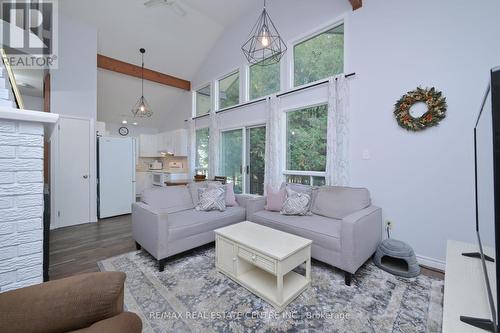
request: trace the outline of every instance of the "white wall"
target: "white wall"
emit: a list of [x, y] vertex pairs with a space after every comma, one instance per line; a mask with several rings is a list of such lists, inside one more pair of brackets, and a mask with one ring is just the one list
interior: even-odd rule
[[43, 208], [43, 157], [44, 125], [40, 123], [20, 121], [0, 120], [0, 254], [0, 292], [37, 284], [43, 282], [43, 232], [42, 228]]
[[[59, 13], [59, 67], [51, 70], [51, 112], [70, 117], [75, 117], [96, 120], [97, 115], [97, 30], [91, 26]], [[91, 162], [90, 179], [92, 183], [91, 190], [91, 216], [92, 222], [97, 221], [97, 213], [96, 200], [97, 196], [96, 173], [96, 143], [95, 136], [91, 136]]]
[[[383, 208], [384, 218], [394, 222], [393, 237], [406, 241], [412, 245], [424, 264], [442, 267], [447, 238], [474, 242], [474, 220], [472, 127], [487, 83], [489, 68], [500, 64], [500, 44], [496, 42], [500, 33], [500, 22], [497, 17], [500, 7], [500, 2], [492, 0], [478, 2], [449, 0], [442, 1], [376, 0], [366, 1], [362, 9], [352, 12], [348, 1], [314, 1], [284, 0], [275, 0], [268, 4], [270, 14], [290, 50], [294, 40], [345, 16], [346, 73], [356, 72], [356, 77], [351, 80], [351, 177], [353, 186], [364, 186], [370, 190], [374, 204]], [[420, 133], [410, 133], [398, 126], [393, 116], [394, 104], [404, 94], [420, 85], [426, 87], [436, 86], [448, 99], [448, 116], [439, 126]], [[256, 3], [255, 15], [248, 13], [227, 29], [214, 48], [193, 81], [193, 87], [198, 87], [246, 63], [239, 49], [259, 12]], [[235, 110], [238, 114], [231, 117], [239, 122], [252, 121], [253, 114]], [[285, 81], [289, 82], [289, 51], [284, 61]], [[372, 159], [362, 160], [363, 150], [369, 150]], [[224, 117], [230, 117], [230, 110]], [[201, 125], [205, 120], [196, 122]]]
[[154, 128], [143, 127], [130, 125], [130, 124], [126, 125], [106, 122], [106, 135], [111, 136], [121, 136], [118, 132], [119, 128], [123, 127], [124, 126], [128, 128], [129, 130], [129, 137], [137, 137], [141, 134], [155, 134], [159, 132], [158, 129]]
[[59, 19], [59, 68], [51, 71], [51, 112], [63, 115], [68, 115], [96, 119], [97, 105], [97, 31], [94, 27], [60, 14]]

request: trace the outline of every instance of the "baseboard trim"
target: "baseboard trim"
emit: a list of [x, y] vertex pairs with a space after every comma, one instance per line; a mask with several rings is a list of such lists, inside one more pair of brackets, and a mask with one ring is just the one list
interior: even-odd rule
[[418, 263], [423, 266], [425, 266], [431, 268], [440, 270], [444, 272], [446, 266], [445, 261], [440, 260], [420, 255], [416, 255]]

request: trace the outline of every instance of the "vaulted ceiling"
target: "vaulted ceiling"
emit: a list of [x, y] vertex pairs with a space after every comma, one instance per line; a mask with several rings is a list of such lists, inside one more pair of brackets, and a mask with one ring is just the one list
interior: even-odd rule
[[[254, 1], [242, 0], [176, 0], [187, 14], [181, 16], [169, 6], [163, 5], [148, 7], [144, 6], [145, 0], [64, 0], [59, 3], [63, 15], [85, 22], [96, 27], [98, 32], [98, 53], [133, 64], [140, 65], [139, 47], [146, 48], [145, 63], [147, 68], [188, 80], [192, 79], [226, 26], [231, 24], [250, 7], [256, 5]], [[131, 120], [130, 110], [138, 98], [140, 91], [140, 81], [134, 78], [100, 69], [98, 73], [98, 120], [117, 123], [123, 120]], [[155, 112], [151, 119], [138, 119], [139, 125], [147, 127], [168, 128], [168, 123], [180, 113], [185, 115], [191, 93], [151, 82], [145, 82], [145, 95]]]

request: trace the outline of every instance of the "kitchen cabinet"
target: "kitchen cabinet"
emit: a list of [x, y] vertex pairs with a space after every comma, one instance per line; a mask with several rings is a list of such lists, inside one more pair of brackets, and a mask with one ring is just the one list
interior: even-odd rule
[[161, 157], [159, 150], [158, 143], [158, 136], [155, 134], [150, 135], [148, 134], [141, 134], [139, 137], [139, 152], [141, 157]]
[[174, 156], [188, 156], [188, 131], [185, 129], [180, 129], [173, 132], [175, 134], [173, 135], [174, 141], [174, 146], [173, 150]]
[[172, 132], [166, 132], [158, 134], [159, 150], [164, 153], [169, 154], [174, 154], [174, 137]]
[[161, 153], [172, 154], [175, 156], [188, 156], [188, 131], [185, 129], [177, 129], [179, 130], [170, 131], [157, 134], [149, 135], [144, 134], [139, 136], [139, 153], [141, 157], [162, 157]]

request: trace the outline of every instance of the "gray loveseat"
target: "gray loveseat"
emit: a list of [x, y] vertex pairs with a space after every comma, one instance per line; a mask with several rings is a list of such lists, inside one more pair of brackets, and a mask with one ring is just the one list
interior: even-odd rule
[[345, 274], [345, 284], [350, 285], [352, 276], [363, 263], [372, 256], [382, 238], [382, 216], [381, 209], [372, 205], [368, 190], [360, 188], [334, 187], [325, 186], [317, 189], [313, 189], [312, 196], [311, 210], [313, 214], [309, 216], [286, 216], [279, 213], [265, 210], [266, 197], [249, 200], [246, 207], [248, 220], [276, 229], [301, 236], [312, 240], [312, 257], [318, 260], [329, 264], [343, 270]]
[[214, 230], [225, 226], [244, 221], [246, 217], [246, 203], [249, 196], [241, 195], [235, 195], [239, 206], [227, 207], [224, 212], [216, 211], [197, 211], [193, 208], [198, 204], [198, 187], [205, 184], [194, 183], [187, 186], [164, 187], [147, 189], [142, 193], [142, 202], [132, 204], [132, 233], [138, 249], [143, 248], [159, 261], [159, 270], [163, 271], [166, 259], [171, 256], [214, 241], [215, 237]]

